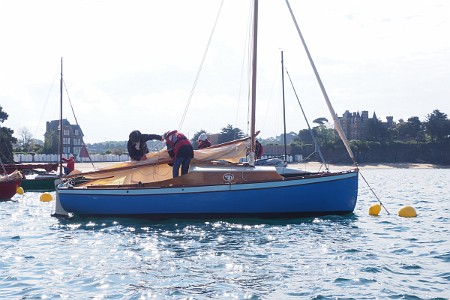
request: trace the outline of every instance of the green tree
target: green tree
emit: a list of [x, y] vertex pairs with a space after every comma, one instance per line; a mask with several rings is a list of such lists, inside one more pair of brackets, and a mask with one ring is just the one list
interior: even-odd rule
[[112, 152], [112, 154], [116, 155], [120, 155], [124, 154], [124, 150], [122, 149], [114, 149], [110, 152]]
[[303, 129], [299, 131], [298, 135], [298, 139], [301, 144], [312, 144], [313, 142], [311, 134], [309, 130], [310, 129]]
[[3, 110], [2, 106], [0, 106], [0, 123], [2, 123], [8, 119], [9, 115], [4, 111]]
[[335, 136], [334, 129], [328, 128], [324, 125], [320, 125], [320, 126], [314, 128], [314, 132], [317, 142], [321, 146], [327, 144], [332, 144], [335, 140]]
[[365, 140], [372, 141], [380, 141], [387, 140], [388, 138], [388, 134], [387, 130], [383, 125], [381, 121], [376, 118], [369, 118], [365, 124], [364, 133]]
[[25, 127], [21, 127], [19, 130], [19, 134], [20, 138], [19, 137], [18, 143], [24, 152], [29, 152], [31, 149], [31, 144], [33, 136], [29, 129]]
[[426, 120], [425, 124], [426, 128], [426, 131], [429, 135], [432, 141], [439, 141], [443, 140], [450, 135], [450, 126], [449, 121], [447, 117], [447, 114], [443, 113], [436, 109], [432, 113], [428, 114]]
[[[294, 133], [296, 132], [290, 131], [292, 132], [286, 133], [286, 144], [289, 144], [293, 142], [294, 141], [298, 140], [298, 134]], [[284, 134], [279, 135], [281, 136], [277, 136], [276, 140], [271, 140], [269, 139], [265, 140], [269, 143], [275, 144], [279, 141], [280, 144], [284, 145]]]
[[55, 130], [50, 130], [45, 133], [45, 140], [44, 144], [43, 151], [45, 154], [55, 154], [59, 152], [58, 148], [59, 146], [59, 136], [57, 131]]
[[[0, 157], [2, 162], [5, 163], [12, 163], [14, 162], [13, 158], [12, 149], [13, 149], [12, 145], [16, 143], [17, 143], [17, 139], [13, 137], [14, 131], [9, 128], [0, 126]], [[9, 116], [3, 109], [1, 105], [0, 107], [0, 124], [7, 120]]]
[[403, 133], [405, 136], [410, 138], [411, 139], [417, 139], [419, 135], [419, 132], [423, 129], [423, 125], [422, 123], [417, 116], [413, 116], [413, 117], [408, 118], [405, 129]]
[[43, 152], [43, 142], [41, 140], [35, 139], [31, 139], [30, 142], [29, 151], [35, 153], [42, 154]]
[[419, 132], [423, 130], [423, 126], [422, 123], [417, 116], [413, 116], [413, 117], [408, 118], [407, 122], [401, 119], [399, 121], [394, 127], [392, 130], [392, 136], [394, 140], [406, 141], [410, 141], [417, 140], [419, 135]]
[[[317, 142], [320, 146], [333, 143], [335, 140], [335, 136], [334, 129], [330, 128], [328, 128], [324, 125], [320, 125], [313, 128], [312, 129], [312, 133]], [[308, 144], [312, 144], [314, 143], [313, 138], [309, 129], [304, 129], [299, 132], [298, 136], [298, 140], [304, 145]]]
[[321, 117], [316, 119], [312, 122], [317, 124], [320, 125], [326, 125], [324, 124], [328, 123], [328, 119], [323, 117]]
[[233, 128], [233, 126], [229, 124], [226, 126], [228, 127], [222, 128], [222, 130], [218, 137], [218, 143], [223, 143], [231, 141], [245, 137], [244, 136], [244, 134], [241, 129], [237, 128]]

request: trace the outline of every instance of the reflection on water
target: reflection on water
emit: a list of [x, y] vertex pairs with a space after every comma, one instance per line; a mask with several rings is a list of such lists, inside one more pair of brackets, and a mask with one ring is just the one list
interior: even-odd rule
[[[382, 211], [378, 217], [368, 216], [368, 208], [377, 201], [362, 180], [357, 207], [354, 215], [278, 220], [230, 219], [209, 221], [201, 220], [169, 220], [156, 222], [140, 219], [98, 218], [85, 218], [57, 219], [50, 217], [53, 203], [40, 203], [38, 193], [27, 193], [8, 202], [0, 203], [0, 271], [0, 299], [36, 298], [45, 299], [101, 299], [192, 298], [196, 299], [223, 298], [277, 299], [296, 298], [324, 299], [331, 298], [360, 299], [364, 298], [443, 299], [448, 298], [450, 256], [449, 227], [450, 189], [448, 185], [449, 169], [429, 170], [363, 170], [366, 178], [391, 214]], [[397, 217], [396, 213], [402, 205], [413, 205], [418, 212], [418, 217], [410, 219]]]

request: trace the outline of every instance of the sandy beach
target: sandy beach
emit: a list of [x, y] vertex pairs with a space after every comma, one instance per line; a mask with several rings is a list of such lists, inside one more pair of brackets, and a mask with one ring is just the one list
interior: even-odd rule
[[[389, 164], [363, 164], [359, 165], [359, 169], [390, 169], [394, 168], [405, 169], [415, 169], [450, 168], [450, 166], [435, 165], [431, 164], [409, 163], [391, 163]], [[119, 162], [98, 162], [90, 163], [84, 162], [82, 163], [76, 163], [75, 168], [82, 172], [86, 172], [100, 169], [111, 166]], [[316, 162], [310, 162], [308, 163], [303, 163], [289, 164], [289, 167], [295, 168], [303, 170], [313, 171], [324, 170], [324, 167], [320, 163]], [[343, 170], [354, 168], [354, 166], [350, 165], [344, 165], [328, 164], [330, 171], [334, 171]]]

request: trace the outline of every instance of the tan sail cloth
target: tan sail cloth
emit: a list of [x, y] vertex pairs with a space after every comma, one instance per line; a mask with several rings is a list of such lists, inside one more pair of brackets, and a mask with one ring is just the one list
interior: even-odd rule
[[[88, 179], [96, 179], [80, 186], [117, 185], [156, 182], [172, 178], [172, 167], [168, 165], [172, 160], [168, 153], [166, 148], [158, 152], [154, 152], [147, 154], [147, 160], [141, 161], [130, 161], [119, 163], [109, 167], [103, 168], [97, 171], [78, 174], [71, 173], [69, 177], [79, 176], [82, 175]], [[194, 157], [190, 164], [202, 163], [220, 160], [224, 160], [235, 163], [241, 158], [245, 157], [248, 144], [248, 138], [199, 150], [194, 150]]]
[[22, 179], [23, 177], [19, 170], [17, 170], [13, 172], [14, 173], [4, 175], [0, 175], [0, 182], [16, 181]]

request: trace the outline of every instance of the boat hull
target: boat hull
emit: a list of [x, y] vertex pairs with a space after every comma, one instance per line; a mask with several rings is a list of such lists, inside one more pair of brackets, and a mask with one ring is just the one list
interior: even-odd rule
[[23, 188], [25, 192], [44, 192], [55, 191], [55, 181], [56, 177], [52, 177], [54, 178], [31, 179], [23, 179], [21, 183], [21, 187]]
[[353, 212], [356, 204], [358, 191], [358, 173], [354, 171], [337, 173], [333, 175], [289, 179], [277, 181], [186, 187], [146, 188], [134, 188], [130, 189], [116, 188], [83, 188], [57, 187], [58, 200], [65, 211], [79, 215], [102, 215], [155, 218], [220, 217], [268, 217], [273, 218], [299, 216], [309, 216], [339, 214], [347, 214]]
[[8, 200], [12, 198], [16, 193], [18, 185], [19, 187], [20, 185], [20, 181], [3, 181], [5, 182], [0, 182], [0, 200]]

